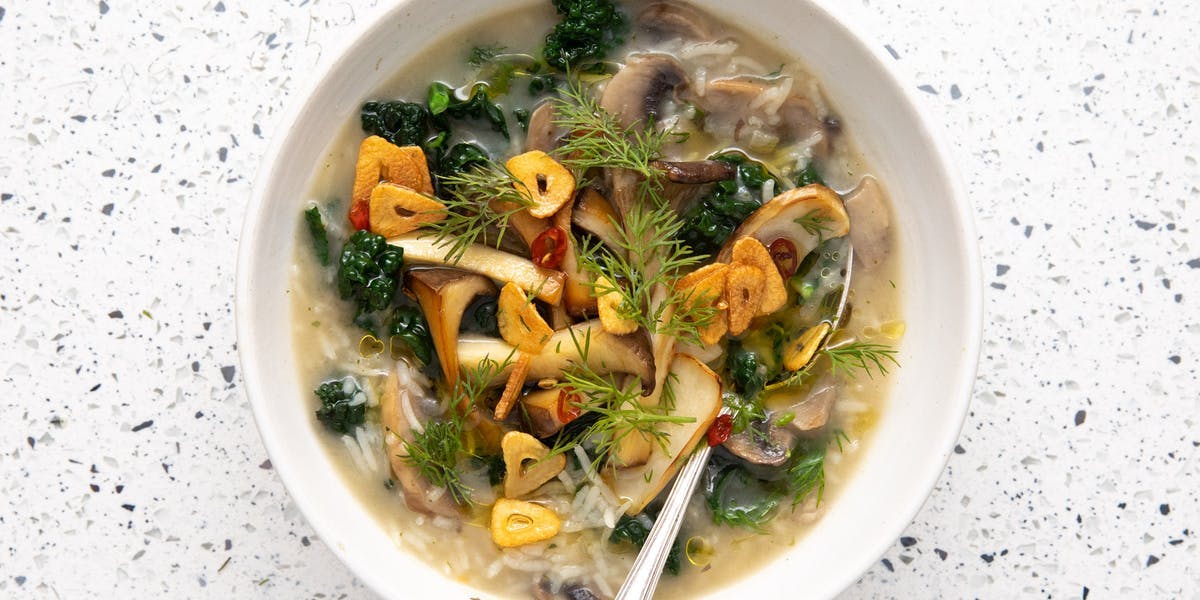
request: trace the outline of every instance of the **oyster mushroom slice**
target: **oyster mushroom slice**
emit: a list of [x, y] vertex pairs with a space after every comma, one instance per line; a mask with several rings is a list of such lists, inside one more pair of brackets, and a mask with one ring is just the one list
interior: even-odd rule
[[636, 25], [662, 40], [677, 38], [696, 40], [709, 40], [713, 37], [708, 23], [704, 16], [688, 6], [672, 2], [656, 2], [649, 6], [639, 14], [636, 20]]
[[797, 440], [796, 432], [774, 425], [773, 418], [764, 423], [754, 423], [745, 431], [731, 436], [724, 444], [725, 449], [737, 456], [753, 464], [769, 466], [781, 466], [786, 463]]
[[850, 230], [850, 220], [837, 193], [822, 185], [814, 184], [805, 187], [793, 189], [778, 195], [760, 207], [745, 220], [728, 240], [718, 255], [717, 262], [730, 262], [734, 243], [740, 238], [752, 236], [769, 249], [776, 239], [787, 239], [795, 245], [798, 257], [804, 257], [813, 250], [824, 240], [845, 236]]
[[563, 129], [555, 122], [555, 114], [552, 102], [544, 101], [530, 115], [525, 146], [526, 151], [538, 150], [549, 153], [556, 149], [561, 143], [564, 133]]
[[670, 182], [686, 184], [696, 184], [711, 183], [733, 179], [736, 173], [735, 168], [727, 162], [714, 160], [701, 160], [697, 161], [653, 161], [650, 165], [665, 172], [667, 178]]
[[620, 235], [618, 229], [619, 217], [610, 202], [602, 195], [592, 188], [586, 188], [578, 196], [571, 217], [571, 224], [593, 235], [612, 250], [618, 252], [622, 251], [618, 242]]
[[687, 459], [691, 451], [703, 437], [721, 408], [721, 386], [719, 378], [712, 370], [689, 355], [675, 354], [670, 370], [674, 378], [676, 405], [671, 414], [691, 418], [692, 422], [663, 424], [657, 429], [667, 436], [666, 448], [653, 443], [648, 459], [639, 466], [621, 469], [605, 469], [605, 478], [617, 496], [632, 501], [626, 514], [637, 515], [659, 494]]
[[436, 267], [410, 269], [405, 276], [405, 286], [415, 294], [427, 321], [448, 387], [453, 388], [458, 378], [457, 344], [459, 330], [464, 312], [476, 296], [495, 295], [498, 291], [496, 286], [489, 278], [475, 273], [454, 269]]
[[478, 244], [468, 246], [457, 263], [448, 261], [446, 257], [453, 244], [448, 241], [439, 242], [425, 232], [418, 231], [407, 235], [389, 239], [388, 243], [403, 249], [405, 262], [453, 267], [485, 275], [496, 281], [512, 282], [526, 292], [537, 292], [537, 298], [555, 306], [561, 301], [565, 276], [562, 272], [537, 267], [532, 261], [513, 254]]
[[[564, 206], [553, 218], [553, 225], [568, 233], [566, 243], [566, 248], [560, 268], [565, 277], [562, 306], [566, 315], [580, 317], [596, 314], [597, 302], [592, 293], [591, 277], [582, 267], [578, 258], [579, 246], [574, 236], [570, 235], [575, 207], [582, 202], [585, 197], [599, 194], [593, 188], [586, 188], [577, 194], [575, 201]], [[562, 329], [559, 325], [555, 324], [555, 329]], [[568, 319], [563, 326], [569, 325]]]
[[413, 442], [415, 425], [410, 421], [414, 417], [420, 419], [423, 412], [413, 397], [417, 392], [417, 384], [407, 376], [405, 389], [401, 389], [399, 372], [403, 370], [407, 373], [413, 370], [405, 362], [398, 362], [395, 369], [387, 376], [380, 400], [380, 417], [384, 432], [384, 442], [391, 469], [402, 491], [406, 503], [410, 509], [426, 514], [459, 519], [463, 514], [448, 492], [436, 497], [434, 485], [423, 477], [417, 468], [405, 460], [407, 454], [403, 442]]
[[[780, 80], [745, 77], [734, 77], [707, 82], [700, 104], [706, 112], [705, 129], [718, 134], [728, 134], [735, 142], [754, 148], [756, 134], [760, 141], [766, 137], [774, 137], [781, 146], [810, 141], [817, 156], [828, 154], [830, 133], [825, 121], [820, 118], [816, 104], [806, 97], [780, 89]], [[772, 100], [771, 93], [788, 95]]]
[[[605, 333], [598, 320], [584, 322], [554, 333], [540, 354], [532, 355], [527, 379], [557, 378], [583, 360], [580, 354], [580, 347], [587, 345], [587, 364], [599, 374], [626, 373], [639, 377], [645, 390], [654, 388], [654, 360], [648, 340], [640, 332], [621, 336]], [[462, 336], [458, 341], [458, 356], [461, 368], [474, 369], [486, 358], [502, 363], [510, 356], [516, 356], [514, 348], [502, 340], [472, 334]], [[512, 365], [498, 372], [491, 383], [497, 385], [505, 381]]]
[[884, 192], [875, 177], [865, 176], [854, 189], [845, 196], [845, 209], [855, 226], [849, 234], [857, 257], [862, 265], [868, 268], [875, 268], [885, 259], [889, 251], [890, 241], [889, 237], [890, 215], [884, 197]]
[[810, 384], [800, 387], [783, 388], [767, 394], [764, 398], [764, 404], [776, 415], [790, 413], [795, 416], [785, 427], [803, 436], [808, 436], [823, 429], [827, 425], [833, 406], [838, 398], [838, 390], [834, 376], [827, 372]]

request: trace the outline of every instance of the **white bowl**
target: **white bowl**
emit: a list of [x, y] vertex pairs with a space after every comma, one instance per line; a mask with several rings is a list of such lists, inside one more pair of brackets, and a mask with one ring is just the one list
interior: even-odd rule
[[[826, 96], [848, 126], [876, 175], [887, 185], [894, 204], [893, 229], [902, 249], [907, 330], [889, 404], [869, 440], [856, 474], [844, 484], [822, 518], [787, 553], [755, 574], [713, 593], [729, 597], [771, 597], [804, 581], [804, 597], [826, 598], [846, 588], [892, 544], [920, 508], [938, 478], [955, 443], [968, 404], [979, 351], [982, 307], [978, 249], [966, 197], [947, 152], [912, 98], [912, 83], [898, 77], [877, 43], [863, 40], [835, 0], [760, 0], [753, 11], [730, 12], [734, 4], [717, 0], [696, 0], [697, 5], [762, 36], [800, 58], [823, 83]], [[239, 349], [248, 393], [263, 440], [276, 471], [321, 539], [368, 585], [387, 598], [478, 597], [487, 595], [449, 579], [397, 546], [346, 486], [317, 437], [290, 346], [290, 309], [286, 293], [295, 232], [310, 178], [329, 142], [414, 51], [469, 24], [507, 10], [547, 0], [402, 0], [373, 23], [368, 23], [314, 79], [313, 87], [281, 122], [258, 176], [240, 243], [236, 303]]]

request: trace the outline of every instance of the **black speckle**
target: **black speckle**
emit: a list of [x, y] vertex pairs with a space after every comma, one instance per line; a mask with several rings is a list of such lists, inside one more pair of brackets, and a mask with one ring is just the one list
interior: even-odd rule
[[983, 561], [990, 564], [994, 561], [994, 554], [981, 554], [980, 557]]
[[1024, 234], [1027, 239], [1030, 238], [1033, 230], [1033, 226], [1026, 226], [1024, 232]]
[[224, 379], [227, 383], [232, 383], [236, 370], [234, 366], [230, 365], [228, 366], [222, 366], [220, 370], [222, 375]]
[[89, 487], [93, 493], [97, 493], [101, 490], [100, 489], [99, 485], [92, 483], [94, 484], [89, 484]]
[[1125, 502], [1121, 502], [1117, 504], [1117, 507], [1123, 510], [1127, 507], [1127, 503]]
[[[5, 7], [0, 7], [0, 21], [2, 21], [4, 17], [6, 12], [4, 8]], [[24, 578], [20, 578], [22, 583]]]
[[36, 444], [36, 440], [31, 436], [30, 436], [28, 437], [27, 438], [27, 443], [30, 447], [31, 448], [35, 448]]
[[889, 45], [885, 45], [884, 47], [894, 60], [899, 60], [899, 55], [893, 47]]
[[1186, 263], [1190, 268], [1196, 269], [1200, 269], [1200, 258], [1196, 258], [1191, 260]]
[[1044, 152], [1044, 145], [1042, 141], [1039, 141], [1035, 146], [1038, 152]]
[[1170, 507], [1168, 503], [1164, 503], [1159, 505], [1159, 511], [1161, 515], [1168, 515], [1170, 512]]
[[965, 449], [960, 445], [956, 445], [954, 451], [955, 454], [959, 454], [961, 455], [966, 453]]
[[311, 542], [307, 536], [302, 536], [301, 541], [302, 545], [306, 547], [310, 546]]
[[5, 202], [9, 201], [13, 198], [13, 194], [9, 193], [0, 193], [0, 201]]
[[1136, 220], [1135, 223], [1140, 229], [1144, 230], [1148, 230], [1153, 229], [1157, 224], [1153, 223], [1140, 220]]
[[111, 214], [114, 208], [114, 203], [108, 203], [103, 206], [101, 210], [102, 214], [107, 216]]
[[200, 368], [200, 363], [197, 361], [193, 361], [191, 365], [193, 372], [198, 372]]
[[[14, 581], [21, 586], [26, 582], [26, 577], [22, 575], [14, 577]], [[0, 8], [0, 16], [4, 15], [3, 14], [3, 8]]]
[[259, 468], [265, 470], [269, 470], [273, 468], [273, 466], [270, 459], [268, 459], [259, 465]]
[[1177, 365], [1181, 363], [1181, 357], [1178, 355], [1173, 355], [1169, 357], [1168, 356], [1168, 360], [1173, 363]]
[[937, 556], [943, 561], [947, 558], [948, 554], [947, 552], [939, 548], [935, 548], [934, 551]]
[[952, 99], [956, 100], [961, 98], [962, 94], [957, 84], [953, 84], [950, 89], [950, 94]]
[[228, 151], [226, 147], [222, 147], [218, 149], [218, 157], [220, 162], [226, 162], [227, 155]]
[[164, 36], [156, 32], [152, 32], [152, 37], [154, 37], [157, 41], [161, 42], [164, 40]]
[[203, 325], [202, 326], [205, 331], [209, 330], [211, 326], [211, 322], [205, 322], [201, 324]]
[[1001, 264], [996, 265], [996, 276], [1003, 276], [1010, 270], [1010, 266]]
[[118, 493], [122, 493], [125, 486], [123, 484], [119, 484], [114, 487], [114, 490]]
[[880, 561], [886, 569], [890, 572], [894, 572], [894, 568], [890, 560], [885, 558]]
[[111, 318], [115, 319], [119, 319], [123, 318], [123, 312], [120, 310], [114, 310], [107, 314]]
[[229, 539], [225, 539], [224, 544], [224, 549], [227, 551], [231, 550], [232, 546], [232, 541]]
[[937, 95], [938, 93], [930, 84], [925, 84], [918, 86], [918, 90], [934, 95]]
[[93, 387], [89, 389], [89, 392], [94, 392], [100, 389], [102, 384], [98, 383], [93, 386]]
[[103, 0], [99, 0], [99, 13], [102, 15], [106, 14], [109, 10], [109, 5]]
[[138, 432], [149, 427], [153, 425], [153, 420], [146, 420], [133, 427], [131, 430], [133, 432]]
[[990, 284], [990, 288], [991, 287], [998, 290], [1005, 290], [1006, 288], [1006, 284], [995, 282], [994, 282]]
[[87, 121], [87, 117], [82, 115], [74, 115], [70, 117], [70, 118], [80, 123], [83, 123]]
[[101, 175], [104, 177], [110, 178], [114, 176], [115, 174], [115, 169], [110, 168], [102, 172]]
[[1161, 560], [1157, 556], [1153, 555], [1149, 555], [1145, 565], [1148, 567], [1152, 566], [1157, 563]]
[[132, 504], [124, 504], [120, 505], [126, 510], [132, 512], [135, 510], [136, 506]]
[[900, 538], [900, 542], [903, 547], [907, 548], [913, 546], [918, 542], [915, 538], [909, 536], [905, 536]]
[[1080, 426], [1085, 422], [1086, 416], [1086, 410], [1080, 410], [1075, 414], [1074, 421], [1076, 426]]
[[201, 411], [197, 411], [194, 415], [194, 419], [199, 419], [203, 417], [204, 413]]
[[1082, 590], [1082, 598], [1083, 600], [1087, 600], [1088, 597], [1090, 593], [1090, 589], [1086, 586], [1084, 586]]

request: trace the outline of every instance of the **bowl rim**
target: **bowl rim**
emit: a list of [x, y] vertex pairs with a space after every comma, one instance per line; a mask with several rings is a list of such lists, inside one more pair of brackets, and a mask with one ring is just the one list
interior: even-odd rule
[[[957, 401], [947, 419], [936, 445], [941, 451], [940, 461], [930, 461], [919, 477], [921, 494], [912, 494], [904, 505], [895, 507], [895, 515], [888, 537], [878, 536], [878, 542], [863, 551], [841, 579], [829, 580], [824, 589], [809, 589], [819, 597], [833, 596], [849, 588], [879, 559], [912, 522], [932, 494], [947, 465], [968, 414], [981, 352], [984, 313], [982, 263], [973, 208], [943, 132], [930, 126], [941, 123], [918, 100], [915, 87], [910, 86], [911, 74], [899, 67], [878, 40], [848, 25], [859, 19], [860, 8], [826, 0], [804, 0], [813, 10], [823, 12], [839, 29], [838, 33], [859, 49], [887, 79], [886, 84], [896, 90], [903, 109], [914, 116], [914, 127], [937, 161], [936, 169], [944, 174], [953, 209], [947, 216], [963, 237], [964, 322], [970, 325], [962, 333], [963, 350], [962, 365], [947, 388], [946, 396]], [[389, 8], [374, 11], [352, 26], [336, 46], [326, 49], [322, 57], [298, 92], [289, 98], [267, 148], [261, 156], [240, 233], [235, 279], [234, 310], [238, 356], [246, 393], [261, 440], [284, 487], [306, 521], [340, 562], [356, 577], [381, 596], [389, 597], [391, 586], [382, 573], [361, 571], [342, 545], [327, 543], [335, 526], [332, 515], [326, 515], [314, 509], [315, 501], [292, 493], [301, 469], [285, 460], [277, 460], [282, 454], [277, 432], [268, 420], [260, 417], [268, 410], [263, 404], [267, 391], [261, 374], [252, 365], [260, 346], [251, 332], [251, 276], [260, 241], [252, 235], [267, 213], [265, 196], [290, 133], [318, 90], [326, 86], [332, 74], [359, 55], [366, 42], [379, 30], [400, 19], [404, 10], [417, 0], [396, 0]]]

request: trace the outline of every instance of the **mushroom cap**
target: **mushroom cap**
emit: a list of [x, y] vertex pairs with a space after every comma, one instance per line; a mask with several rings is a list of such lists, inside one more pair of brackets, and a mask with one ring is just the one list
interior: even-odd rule
[[[761, 206], [744, 221], [727, 241], [716, 259], [720, 262], [729, 262], [734, 244], [738, 239], [749, 236], [757, 239], [768, 249], [776, 239], [783, 238], [790, 240], [797, 247], [797, 256], [802, 258], [818, 246], [822, 240], [845, 236], [850, 230], [850, 220], [838, 194], [824, 185], [814, 184], [805, 187], [792, 189], [778, 195]], [[814, 215], [822, 218], [820, 231], [809, 231], [795, 219]]]
[[708, 40], [712, 38], [711, 28], [707, 18], [689, 6], [673, 2], [656, 2], [646, 7], [638, 16], [636, 20], [637, 26], [659, 39], [667, 39], [678, 38], [696, 40]]
[[609, 81], [602, 94], [600, 104], [603, 109], [614, 116], [623, 127], [631, 127], [637, 124], [645, 125], [658, 119], [661, 103], [668, 93], [678, 93], [688, 86], [688, 77], [678, 60], [668, 54], [633, 54], [622, 69]]
[[550, 153], [560, 145], [564, 132], [555, 122], [555, 115], [552, 102], [544, 101], [530, 114], [525, 145], [525, 151], [539, 150], [543, 152]]
[[881, 185], [874, 177], [866, 175], [854, 189], [845, 196], [845, 208], [854, 226], [850, 233], [850, 237], [860, 264], [868, 268], [875, 268], [887, 257], [890, 245], [890, 216]]
[[430, 329], [431, 336], [447, 382], [452, 387], [458, 379], [457, 346], [457, 337], [463, 314], [476, 296], [497, 293], [497, 286], [488, 278], [479, 274], [452, 268], [410, 268], [405, 275], [405, 287], [412, 291], [417, 298]]
[[768, 418], [766, 422], [753, 423], [747, 430], [731, 436], [724, 444], [725, 450], [753, 464], [768, 466], [781, 466], [786, 463], [798, 437], [793, 431], [775, 425], [772, 418]]
[[[706, 112], [706, 129], [729, 133], [738, 144], [750, 144], [756, 130], [779, 139], [779, 145], [788, 145], [812, 140], [815, 155], [822, 156], [828, 152], [831, 133], [825, 121], [820, 117], [817, 106], [811, 99], [795, 93], [790, 93], [780, 100], [764, 100], [765, 94], [777, 93], [778, 83], [772, 80], [755, 77], [740, 76], [713, 80], [707, 83], [700, 103]], [[752, 117], [758, 123], [757, 128], [750, 125]]]

